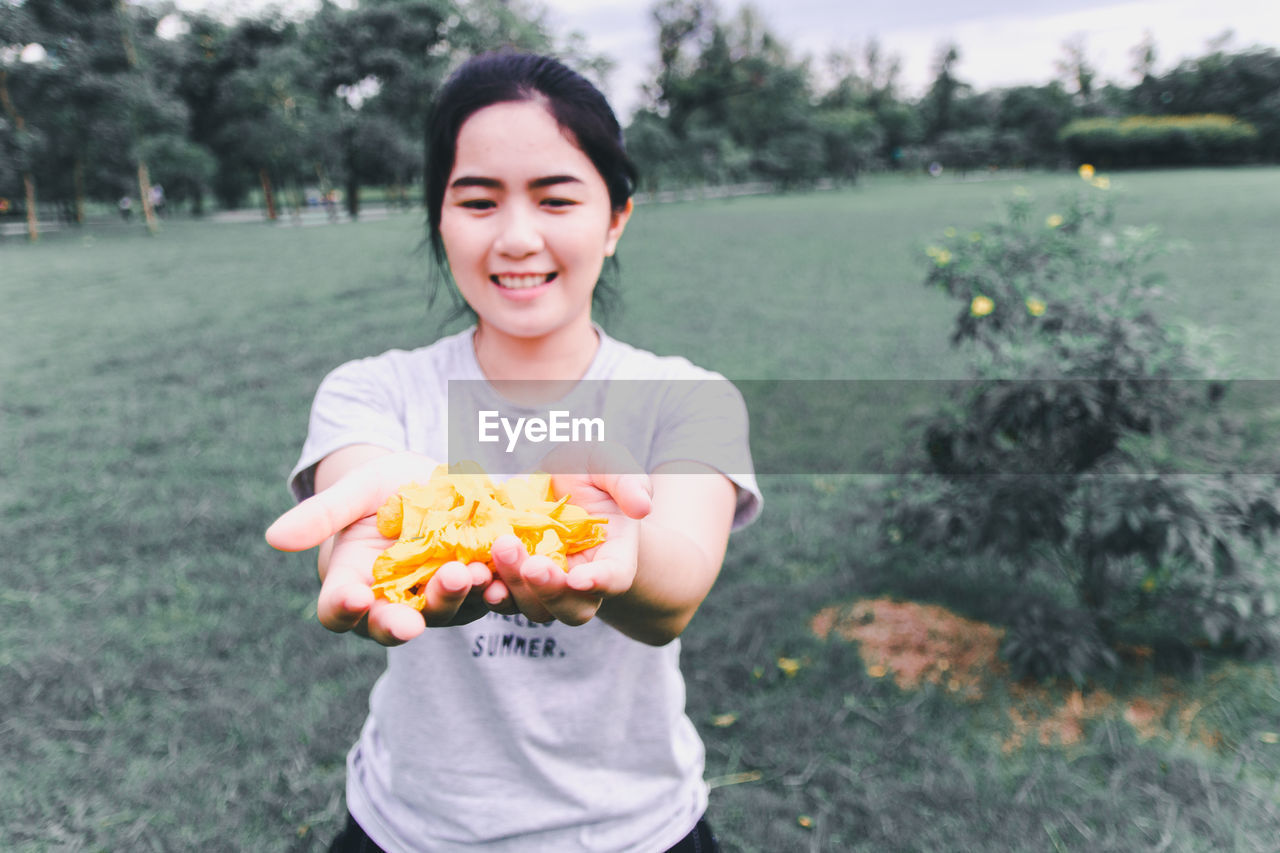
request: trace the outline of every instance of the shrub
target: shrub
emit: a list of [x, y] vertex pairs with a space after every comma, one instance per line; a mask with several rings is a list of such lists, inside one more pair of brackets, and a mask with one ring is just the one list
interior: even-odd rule
[[1259, 133], [1253, 125], [1225, 115], [1205, 114], [1185, 116], [1133, 116], [1122, 118], [1091, 118], [1072, 121], [1061, 130], [1059, 139], [1075, 162], [1089, 163], [1104, 168], [1238, 164], [1253, 159], [1258, 149]]
[[1106, 192], [1092, 191], [1067, 200], [1059, 213], [1034, 215], [1029, 198], [1014, 199], [1004, 220], [973, 232], [949, 231], [946, 241], [925, 250], [931, 264], [926, 282], [959, 302], [952, 339], [973, 353], [973, 380], [959, 385], [949, 404], [922, 422], [912, 464], [934, 480], [921, 490], [918, 477], [896, 485], [886, 516], [894, 540], [909, 536], [923, 545], [1015, 561], [1014, 583], [1046, 572], [1072, 592], [1063, 612], [1079, 610], [1091, 627], [1044, 612], [1014, 618], [1009, 661], [1023, 674], [1059, 673], [1075, 678], [1110, 661], [1097, 642], [1142, 641], [1175, 625], [1183, 645], [1259, 653], [1276, 648], [1274, 574], [1256, 571], [1280, 522], [1280, 491], [1275, 477], [1233, 475], [1222, 452], [1231, 422], [1222, 412], [1228, 385], [1210, 379], [1212, 366], [1181, 330], [1161, 322], [1153, 309], [1160, 282], [1151, 265], [1160, 248], [1151, 229], [1116, 228]]

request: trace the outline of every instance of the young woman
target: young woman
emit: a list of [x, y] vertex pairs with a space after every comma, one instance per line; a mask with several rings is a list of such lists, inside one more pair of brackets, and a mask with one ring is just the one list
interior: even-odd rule
[[[332, 849], [411, 851], [619, 851], [716, 850], [704, 813], [703, 746], [686, 715], [677, 641], [719, 573], [730, 530], [755, 518], [762, 500], [750, 467], [745, 409], [737, 392], [688, 393], [673, 389], [728, 385], [681, 358], [656, 356], [611, 339], [590, 317], [596, 285], [632, 214], [633, 172], [616, 118], [600, 93], [580, 76], [549, 58], [502, 52], [478, 57], [460, 68], [441, 91], [432, 119], [426, 181], [431, 242], [476, 320], [474, 327], [413, 352], [393, 351], [344, 365], [326, 377], [315, 398], [308, 436], [289, 483], [301, 502], [268, 529], [268, 542], [283, 551], [320, 547], [318, 617], [332, 631], [355, 630], [389, 647], [387, 670], [373, 689], [367, 721], [348, 759], [348, 827]], [[449, 461], [449, 380], [463, 380], [523, 411], [520, 394], [553, 379], [580, 396], [609, 395], [631, 414], [609, 423], [610, 438], [555, 476], [554, 490], [608, 520], [606, 543], [572, 558], [567, 574], [508, 535], [495, 542], [489, 564], [446, 563], [430, 580], [422, 611], [376, 599], [371, 590], [373, 560], [386, 545], [372, 517], [385, 498], [409, 481], [425, 482], [439, 461]]]

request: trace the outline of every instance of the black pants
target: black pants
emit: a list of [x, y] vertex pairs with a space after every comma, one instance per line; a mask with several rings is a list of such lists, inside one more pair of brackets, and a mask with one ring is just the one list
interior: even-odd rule
[[[346, 828], [333, 840], [328, 853], [385, 853], [365, 833], [356, 821], [348, 814]], [[669, 849], [666, 853], [720, 853], [720, 848], [705, 818], [702, 818], [686, 837]]]

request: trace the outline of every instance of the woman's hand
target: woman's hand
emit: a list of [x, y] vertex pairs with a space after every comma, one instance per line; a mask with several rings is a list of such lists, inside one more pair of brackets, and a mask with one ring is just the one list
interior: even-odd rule
[[592, 515], [608, 518], [606, 542], [568, 557], [569, 572], [565, 573], [547, 557], [530, 555], [516, 536], [500, 536], [491, 550], [495, 578], [484, 592], [484, 601], [497, 612], [520, 612], [535, 623], [556, 620], [572, 625], [584, 624], [594, 616], [604, 599], [627, 593], [635, 579], [638, 563], [640, 521], [651, 509], [652, 485], [627, 450], [618, 445], [596, 444], [587, 449], [557, 450], [544, 459], [541, 468], [552, 475], [552, 487], [557, 498], [568, 494], [572, 502]]
[[318, 620], [328, 629], [339, 633], [355, 629], [384, 645], [394, 646], [412, 639], [429, 626], [462, 624], [488, 612], [481, 595], [493, 576], [486, 564], [452, 562], [440, 567], [428, 582], [423, 611], [375, 598], [372, 589], [372, 563], [391, 542], [377, 531], [376, 510], [407, 481], [427, 482], [437, 464], [417, 454], [388, 452], [366, 446], [353, 446], [336, 452], [321, 463], [328, 466], [327, 478], [317, 472], [318, 485], [327, 480], [332, 483], [281, 516], [265, 531], [268, 544], [282, 551], [299, 551], [321, 546], [319, 569], [322, 585], [317, 602]]

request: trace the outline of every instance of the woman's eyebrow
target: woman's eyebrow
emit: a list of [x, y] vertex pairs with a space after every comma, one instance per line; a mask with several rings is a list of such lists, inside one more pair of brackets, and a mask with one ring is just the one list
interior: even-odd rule
[[[468, 187], [477, 187], [489, 189], [502, 189], [504, 185], [498, 179], [480, 176], [462, 176], [453, 181], [449, 186], [454, 189]], [[581, 179], [571, 175], [565, 174], [561, 175], [554, 175], [538, 178], [529, 182], [529, 189], [540, 189], [556, 185], [568, 183], [584, 183]]]
[[532, 189], [538, 189], [565, 183], [583, 183], [582, 180], [571, 175], [553, 175], [540, 178], [530, 181], [529, 186]]
[[503, 185], [496, 179], [477, 176], [463, 176], [453, 181], [449, 186], [455, 189], [465, 187], [478, 187], [494, 189], [501, 189]]

